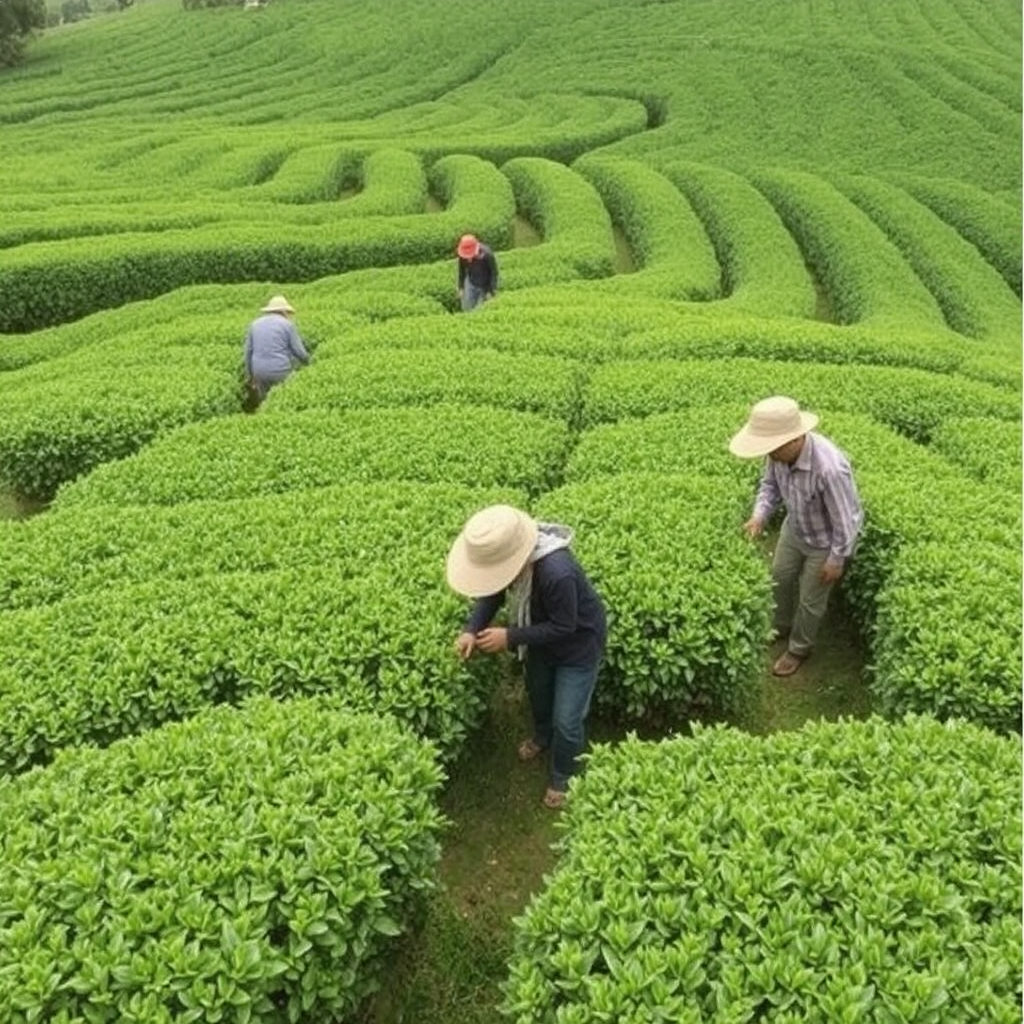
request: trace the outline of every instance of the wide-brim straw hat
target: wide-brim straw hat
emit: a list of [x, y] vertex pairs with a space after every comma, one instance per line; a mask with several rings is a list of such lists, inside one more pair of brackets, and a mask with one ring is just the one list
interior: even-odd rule
[[456, 592], [472, 597], [481, 597], [498, 593], [510, 584], [523, 568], [535, 546], [539, 532], [537, 522], [524, 512], [507, 505], [493, 505], [480, 510], [469, 519], [449, 551], [446, 570], [448, 583]]
[[734, 455], [748, 458], [764, 456], [792, 440], [807, 433], [817, 425], [819, 417], [815, 414], [802, 411], [795, 400], [782, 396], [772, 396], [755, 404], [745, 425], [730, 441], [729, 448]]
[[283, 295], [274, 295], [262, 309], [261, 312], [270, 313], [280, 313], [293, 314], [295, 310]]
[[457, 247], [458, 256], [464, 259], [472, 259], [477, 255], [480, 245], [479, 241], [473, 234], [468, 234], [461, 237]]

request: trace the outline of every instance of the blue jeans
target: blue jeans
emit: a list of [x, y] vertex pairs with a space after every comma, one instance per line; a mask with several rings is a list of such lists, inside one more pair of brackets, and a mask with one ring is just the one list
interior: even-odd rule
[[534, 730], [533, 740], [538, 747], [552, 750], [551, 789], [566, 791], [570, 778], [579, 771], [578, 757], [585, 747], [585, 723], [600, 666], [571, 666], [554, 663], [535, 651], [528, 651], [525, 670], [526, 686], [532, 713]]
[[467, 279], [463, 286], [461, 300], [462, 311], [469, 311], [483, 304], [487, 298], [487, 293], [484, 289], [477, 286]]

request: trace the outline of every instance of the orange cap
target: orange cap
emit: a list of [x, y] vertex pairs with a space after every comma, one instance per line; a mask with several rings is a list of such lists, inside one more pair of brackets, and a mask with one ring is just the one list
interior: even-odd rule
[[458, 243], [457, 250], [459, 257], [466, 259], [471, 259], [477, 255], [480, 244], [477, 238], [471, 234], [467, 234], [462, 236]]

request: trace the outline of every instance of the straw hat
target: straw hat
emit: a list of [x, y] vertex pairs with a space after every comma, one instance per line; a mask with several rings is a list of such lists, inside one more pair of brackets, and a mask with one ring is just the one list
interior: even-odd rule
[[522, 569], [534, 547], [538, 536], [538, 525], [529, 515], [507, 505], [494, 505], [482, 509], [470, 518], [450, 549], [447, 560], [447, 581], [456, 592], [472, 597], [482, 597], [497, 593], [509, 585]]
[[467, 234], [462, 236], [458, 243], [457, 250], [459, 257], [466, 259], [472, 259], [477, 255], [480, 245], [479, 240], [473, 234]]
[[291, 314], [295, 312], [294, 308], [290, 304], [283, 295], [274, 295], [262, 309], [261, 311], [265, 313], [280, 313]]
[[785, 396], [773, 396], [758, 402], [753, 408], [746, 424], [731, 440], [729, 446], [731, 453], [741, 457], [758, 457], [766, 455], [790, 441], [807, 433], [817, 425], [818, 415], [801, 411], [796, 401]]

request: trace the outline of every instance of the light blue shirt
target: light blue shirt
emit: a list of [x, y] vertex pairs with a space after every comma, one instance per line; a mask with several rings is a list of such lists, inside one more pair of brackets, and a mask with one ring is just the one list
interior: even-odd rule
[[286, 316], [276, 313], [268, 313], [253, 321], [247, 332], [244, 355], [246, 377], [280, 381], [289, 375], [295, 360], [306, 365], [310, 358], [293, 323]]

